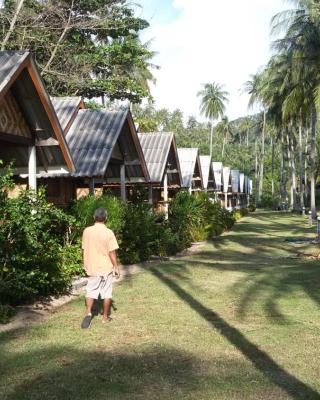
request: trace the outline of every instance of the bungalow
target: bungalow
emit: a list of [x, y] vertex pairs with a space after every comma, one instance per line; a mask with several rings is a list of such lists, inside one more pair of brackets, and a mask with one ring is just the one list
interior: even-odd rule
[[188, 190], [190, 194], [194, 191], [201, 191], [203, 188], [203, 180], [200, 161], [198, 148], [178, 148], [178, 154], [181, 171], [182, 179], [182, 187]]
[[150, 176], [149, 195], [149, 202], [165, 212], [166, 216], [168, 216], [168, 201], [182, 185], [182, 179], [178, 154], [175, 137], [173, 133], [156, 132], [158, 133], [140, 133], [138, 134], [145, 159]]
[[236, 208], [240, 208], [240, 195], [239, 197], [240, 189], [240, 171], [235, 169], [232, 169], [231, 172], [231, 185], [232, 191], [231, 202], [231, 206], [233, 209]]
[[232, 208], [231, 200], [232, 192], [231, 170], [230, 168], [231, 167], [223, 167], [222, 175], [223, 179], [223, 183], [224, 203], [224, 207], [227, 209], [231, 210]]
[[[56, 174], [41, 174], [42, 181], [47, 187], [48, 200], [60, 205], [65, 205], [71, 200], [87, 194], [93, 194], [104, 189], [110, 189], [120, 196], [123, 202], [126, 198], [126, 185], [149, 182], [149, 175], [137, 133], [129, 109], [108, 110], [104, 109], [82, 109], [81, 103], [75, 101], [67, 116], [65, 124], [67, 130], [66, 139], [75, 164], [75, 169], [74, 173], [63, 172]], [[54, 100], [59, 115], [59, 99]], [[61, 110], [60, 119], [65, 114]], [[61, 102], [67, 103], [67, 99], [62, 99]]]
[[28, 178], [28, 187], [37, 190], [37, 174], [42, 173], [65, 171], [69, 173], [74, 171], [74, 163], [57, 116], [37, 68], [30, 53], [25, 51], [0, 51], [0, 159], [7, 163], [13, 162], [15, 178], [18, 183], [26, 183], [18, 176], [22, 174]]
[[214, 172], [210, 156], [200, 156], [201, 172], [202, 170], [203, 182], [204, 189], [206, 192], [210, 192], [214, 191]]

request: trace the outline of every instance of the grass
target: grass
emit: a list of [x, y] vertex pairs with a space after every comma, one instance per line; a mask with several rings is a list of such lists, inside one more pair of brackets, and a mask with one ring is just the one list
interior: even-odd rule
[[315, 228], [309, 228], [302, 217], [276, 213], [256, 213], [246, 218], [229, 233], [217, 239], [196, 255], [161, 264], [121, 282], [115, 289], [115, 301], [118, 309], [113, 323], [104, 327], [96, 317], [90, 330], [82, 331], [78, 328], [84, 312], [83, 297], [68, 304], [42, 322], [29, 327], [0, 335], [0, 399], [5, 400], [39, 399], [105, 400], [198, 399], [202, 400], [259, 399], [320, 399], [320, 281], [319, 262], [293, 257], [298, 250], [315, 251], [315, 248], [285, 242], [286, 237], [313, 237]]

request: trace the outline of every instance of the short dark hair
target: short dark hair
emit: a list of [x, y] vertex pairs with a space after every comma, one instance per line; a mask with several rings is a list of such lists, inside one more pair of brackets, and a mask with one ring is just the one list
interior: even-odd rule
[[107, 212], [105, 208], [97, 208], [94, 212], [94, 220], [97, 222], [105, 222], [107, 218]]

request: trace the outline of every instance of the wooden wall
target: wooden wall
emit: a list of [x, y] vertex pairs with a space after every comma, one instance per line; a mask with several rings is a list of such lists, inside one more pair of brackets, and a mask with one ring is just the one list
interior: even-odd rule
[[0, 132], [3, 133], [21, 137], [30, 138], [32, 137], [29, 128], [17, 103], [14, 97], [9, 90], [4, 97], [0, 102]]

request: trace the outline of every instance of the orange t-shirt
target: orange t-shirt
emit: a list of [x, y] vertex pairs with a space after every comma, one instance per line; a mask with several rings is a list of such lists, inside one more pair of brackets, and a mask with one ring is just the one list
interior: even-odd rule
[[84, 267], [88, 276], [107, 276], [113, 269], [113, 265], [109, 256], [109, 252], [113, 251], [119, 248], [118, 244], [113, 231], [109, 229], [102, 223], [96, 223], [92, 226], [85, 228], [82, 238], [82, 243]]

